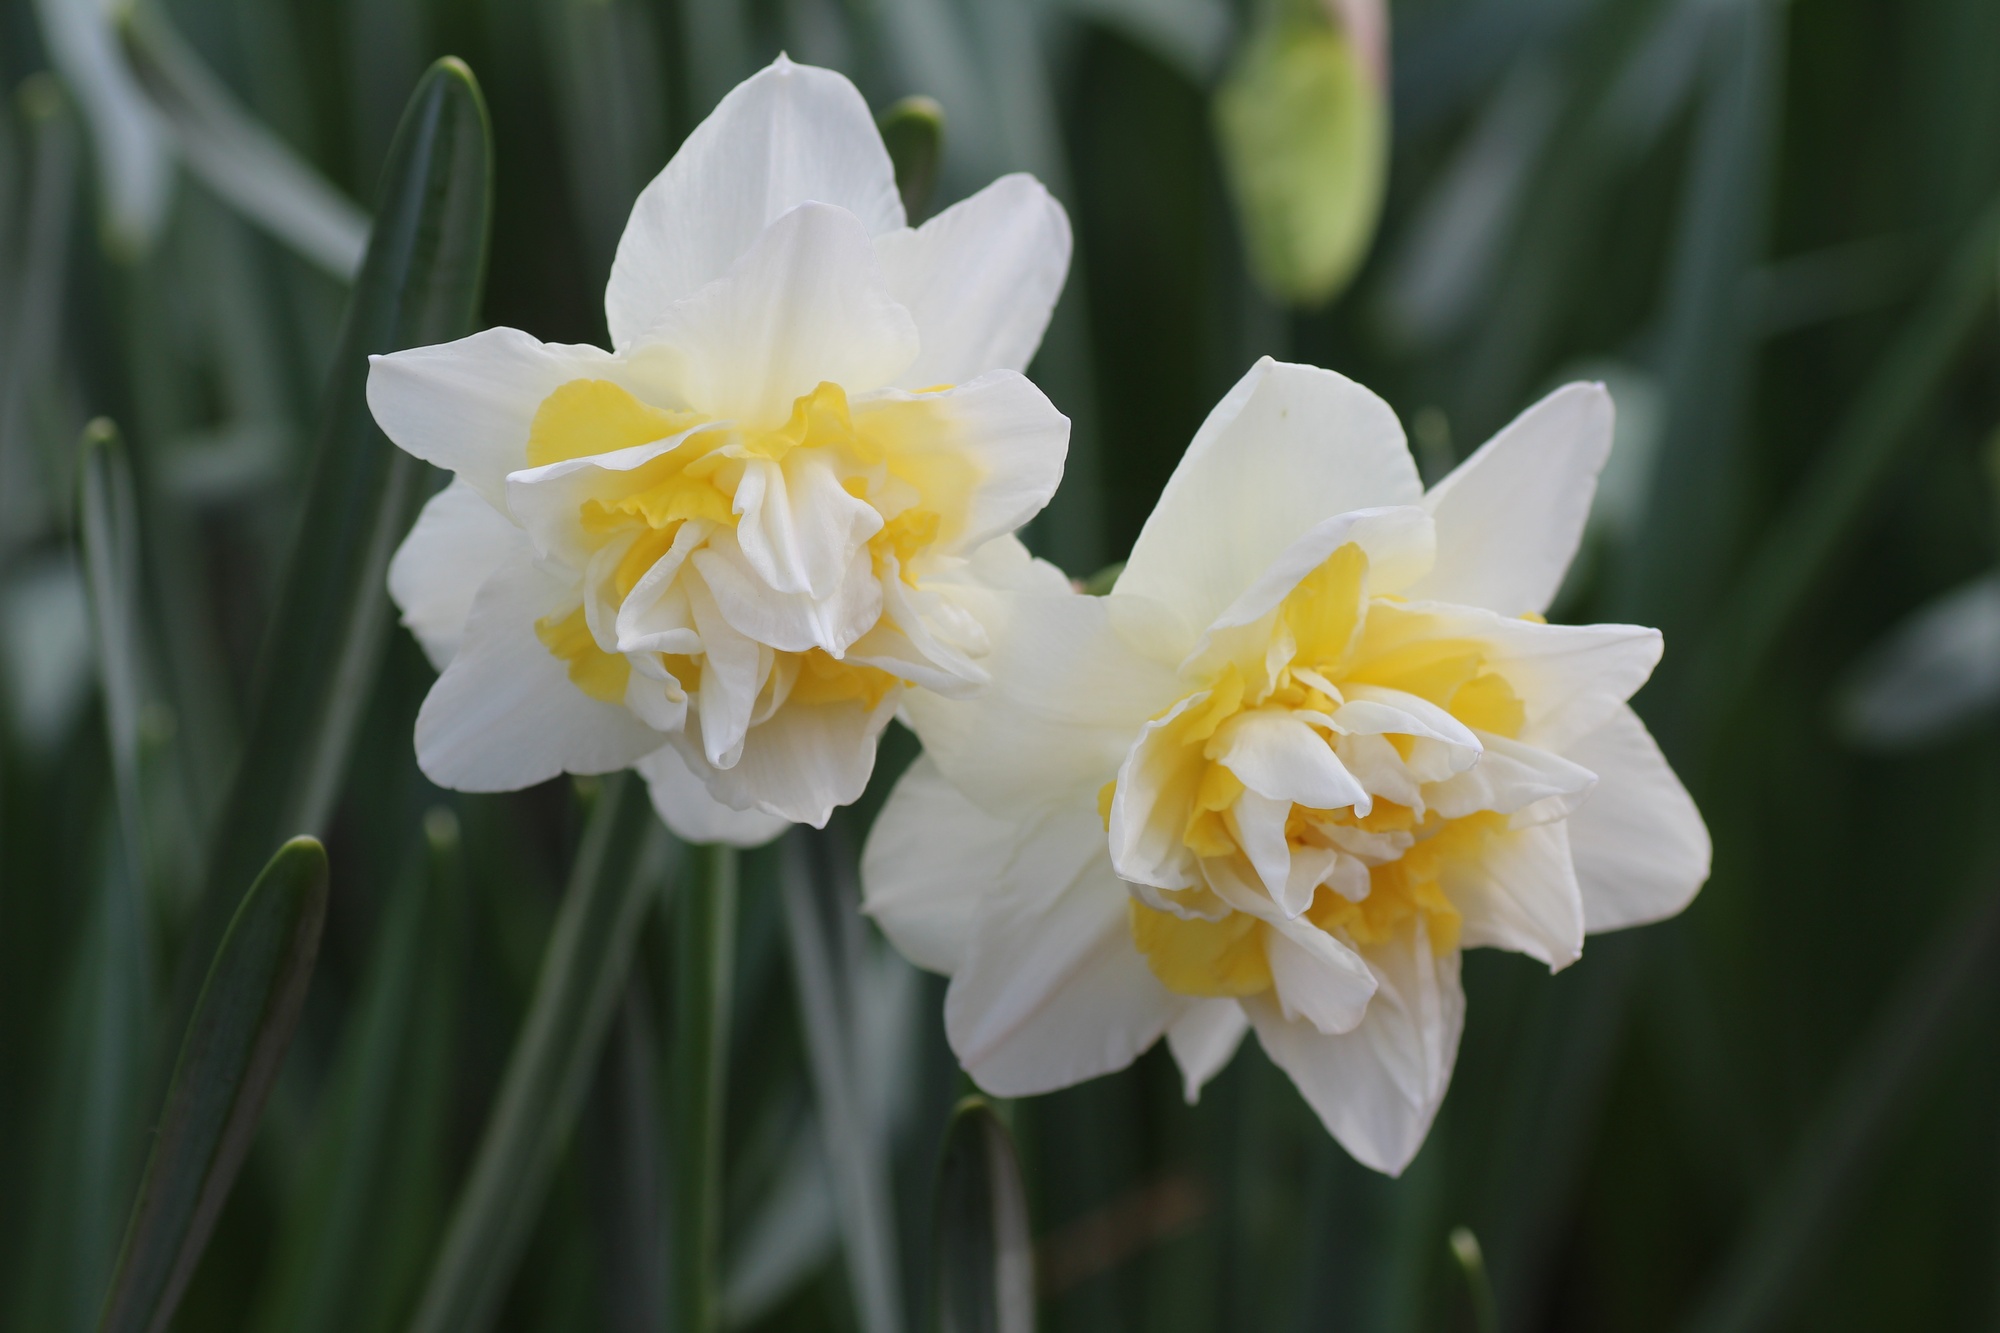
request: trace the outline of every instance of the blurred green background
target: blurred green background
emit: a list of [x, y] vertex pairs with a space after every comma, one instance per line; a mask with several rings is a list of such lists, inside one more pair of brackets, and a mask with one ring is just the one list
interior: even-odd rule
[[[1078, 578], [1122, 557], [1205, 410], [1261, 353], [1338, 368], [1389, 399], [1432, 480], [1545, 390], [1570, 377], [1608, 381], [1620, 409], [1617, 451], [1558, 620], [1637, 620], [1666, 630], [1667, 662], [1637, 702], [1703, 807], [1716, 839], [1715, 877], [1682, 920], [1594, 942], [1556, 979], [1517, 956], [1468, 956], [1469, 1015], [1455, 1083], [1425, 1150], [1400, 1181], [1352, 1164], [1251, 1043], [1192, 1109], [1162, 1048], [1122, 1075], [1010, 1107], [1039, 1250], [1042, 1327], [1058, 1330], [1471, 1330], [1477, 1309], [1445, 1237], [1462, 1224], [1480, 1237], [1505, 1330], [2000, 1329], [2000, 657], [1993, 432], [2000, 419], [2000, 4], [1961, 0], [1401, 0], [1380, 66], [1306, 0], [158, 0], [123, 37], [98, 0], [0, 0], [0, 687], [0, 1325], [26, 1331], [94, 1328], [179, 1032], [173, 995], [292, 539], [348, 285], [403, 103], [434, 56], [463, 56], [491, 107], [496, 205], [481, 324], [603, 344], [602, 285], [630, 201], [722, 92], [780, 51], [849, 73], [876, 107], [928, 93], [946, 118], [934, 210], [1007, 170], [1032, 170], [1068, 205], [1079, 245], [1068, 288], [1033, 374], [1075, 424], [1065, 485], [1028, 537]], [[188, 1331], [408, 1328], [522, 1027], [597, 783], [478, 798], [437, 791], [416, 773], [409, 735], [431, 670], [396, 629], [370, 685], [327, 836], [332, 904], [307, 1007], [253, 1149], [174, 1327]], [[934, 1166], [947, 1110], [964, 1089], [940, 1032], [941, 981], [910, 972], [847, 909], [866, 822], [915, 744], [895, 731], [870, 794], [820, 838], [746, 858], [737, 935], [727, 1121], [725, 1307], [742, 1330], [924, 1328]], [[520, 1178], [525, 1247], [493, 1271], [499, 1329], [662, 1328], [666, 1181], [673, 1169], [671, 917], [650, 908], [547, 1186]], [[130, 460], [131, 616], [94, 623], [75, 503], [85, 422], [115, 420]], [[848, 1102], [833, 1107], [807, 1022], [826, 986], [838, 993]], [[851, 1169], [886, 1180], [887, 1235], [856, 1231]]]

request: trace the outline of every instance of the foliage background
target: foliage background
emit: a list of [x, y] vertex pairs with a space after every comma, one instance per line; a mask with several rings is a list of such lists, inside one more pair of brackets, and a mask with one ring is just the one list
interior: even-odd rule
[[[1456, 1080], [1427, 1148], [1400, 1181], [1350, 1163], [1251, 1043], [1192, 1109], [1162, 1048], [1122, 1075], [1011, 1107], [1041, 1246], [1045, 1328], [1439, 1330], [1472, 1327], [1445, 1233], [1466, 1223], [1483, 1239], [1507, 1330], [2000, 1328], [2000, 999], [1995, 986], [2000, 734], [1976, 711], [1935, 742], [1884, 753], [1843, 740], [1834, 703], [1851, 664], [1915, 607], [1994, 564], [1995, 201], [2000, 195], [2000, 6], [1974, 0], [1404, 0], [1393, 7], [1392, 165], [1380, 234], [1357, 282], [1326, 310], [1288, 313], [1249, 281], [1211, 127], [1211, 93], [1251, 14], [1212, 0], [173, 0], [160, 9], [239, 103], [347, 198], [368, 203], [404, 98], [432, 56], [461, 54], [483, 81], [497, 141], [497, 206], [483, 323], [602, 343], [601, 285], [630, 200], [721, 93], [779, 50], [849, 72], [876, 106], [928, 92], [948, 117], [939, 205], [1012, 168], [1035, 171], [1069, 205], [1079, 244], [1070, 286], [1033, 374], [1076, 423], [1066, 484], [1031, 540], [1079, 577], [1122, 555], [1204, 411], [1260, 353], [1329, 365], [1368, 383], [1397, 407], [1432, 478], [1561, 379], [1605, 377], [1620, 403], [1619, 455], [1559, 619], [1635, 619], [1667, 630], [1668, 664], [1638, 702], [1701, 802], [1716, 837], [1716, 875], [1684, 919], [1593, 945], [1559, 978], [1511, 955], [1468, 958], [1469, 1019]], [[27, 1331], [93, 1327], [156, 1106], [165, 994], [240, 735], [345, 293], [340, 278], [256, 224], [212, 174], [110, 150], [73, 59], [51, 84], [67, 0], [0, 0], [0, 81], [15, 91], [0, 138], [0, 1148], [0, 1323]], [[333, 824], [331, 917], [305, 1017], [252, 1155], [175, 1327], [188, 1330], [403, 1327], [425, 1278], [529, 999], [589, 797], [565, 783], [500, 798], [438, 792], [416, 773], [408, 736], [430, 669], [397, 631], [376, 680]], [[814, 1100], [774, 850], [745, 863], [730, 1067], [728, 1291], [740, 1328], [845, 1329], [859, 1324]], [[500, 1312], [504, 1329], [658, 1328], [672, 946], [654, 911], [595, 1080]], [[920, 1323], [932, 1164], [959, 1078], [939, 1031], [940, 982], [908, 972], [869, 937], [845, 936], [870, 1136], [892, 1170], [903, 1325]], [[113, 752], [74, 541], [75, 440], [100, 413], [129, 440], [142, 539], [141, 873], [121, 859]], [[830, 922], [871, 811], [914, 745], [897, 734], [868, 797], [822, 841]]]

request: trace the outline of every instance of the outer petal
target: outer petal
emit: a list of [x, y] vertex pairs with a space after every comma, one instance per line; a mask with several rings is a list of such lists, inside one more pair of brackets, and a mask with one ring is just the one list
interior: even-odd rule
[[970, 953], [947, 994], [944, 1020], [953, 1049], [971, 1076], [990, 1093], [1006, 1096], [1046, 1092], [1123, 1068], [1155, 1042], [1186, 1003], [1160, 983], [1130, 939], [1128, 893], [1109, 867], [1094, 814], [1085, 813], [1042, 835], [1087, 853], [1065, 878], [1055, 879], [1056, 893], [1016, 891], [1001, 899], [981, 918]]
[[966, 591], [963, 604], [979, 614], [994, 647], [981, 662], [994, 683], [972, 700], [952, 701], [917, 690], [905, 695], [904, 712], [943, 773], [973, 800], [996, 815], [1022, 814], [1084, 793], [1086, 801], [1117, 772], [1125, 753], [1149, 718], [1183, 694], [1186, 688], [1161, 660], [1159, 640], [1185, 633], [1166, 611], [1141, 599], [1060, 594], [991, 594], [979, 599]]
[[737, 763], [726, 769], [714, 768], [699, 750], [698, 726], [691, 725], [681, 739], [683, 755], [720, 801], [743, 809], [756, 808], [791, 821], [823, 828], [834, 809], [858, 799], [872, 771], [878, 738], [896, 709], [897, 691], [893, 690], [872, 710], [857, 702], [819, 705], [786, 704], [768, 719], [750, 728]]
[[503, 513], [508, 512], [505, 477], [526, 465], [526, 446], [535, 412], [558, 385], [580, 378], [628, 379], [623, 368], [611, 354], [590, 346], [544, 344], [517, 329], [493, 328], [456, 341], [370, 357], [367, 397], [372, 414], [389, 438], [408, 453], [456, 473]]
[[390, 595], [402, 612], [401, 622], [414, 633], [433, 665], [442, 673], [456, 653], [477, 591], [509, 555], [526, 547], [526, 535], [463, 481], [455, 481], [428, 501], [391, 562], [387, 576]]
[[1507, 615], [1544, 611], [1555, 595], [1580, 542], [1595, 492], [1597, 477], [1610, 453], [1614, 416], [1611, 397], [1601, 384], [1575, 383], [1560, 388], [1530, 407], [1431, 490], [1422, 502], [1437, 520], [1437, 560], [1430, 573], [1407, 591], [1409, 596], [1478, 606]]
[[757, 810], [739, 811], [716, 801], [673, 744], [664, 745], [637, 763], [636, 770], [646, 780], [654, 809], [676, 836], [688, 842], [725, 844], [740, 847], [757, 847], [777, 837], [789, 826], [787, 821]]
[[949, 553], [969, 551], [1024, 524], [1048, 503], [1062, 477], [1071, 424], [1030, 380], [1009, 369], [984, 374], [947, 392], [918, 396], [891, 391], [856, 409], [857, 427], [890, 439], [898, 467], [946, 478], [970, 466], [976, 476], [960, 527], [939, 531], [939, 549]]
[[614, 345], [623, 348], [645, 333], [669, 306], [721, 275], [774, 219], [810, 199], [854, 213], [870, 236], [899, 229], [906, 224], [892, 165], [864, 99], [846, 78], [832, 71], [795, 64], [782, 57], [731, 91], [689, 136], [667, 166], [640, 194], [618, 247], [606, 295], [606, 313]]
[[1674, 915], [1685, 907], [1709, 876], [1711, 845], [1701, 815], [1639, 718], [1627, 707], [1620, 707], [1604, 725], [1569, 749], [1568, 758], [1597, 772], [1599, 782], [1588, 798], [1566, 821], [1570, 846], [1582, 895], [1586, 930], [1596, 932], [1641, 924]]
[[1192, 1002], [1167, 1030], [1168, 1046], [1183, 1074], [1185, 1099], [1191, 1105], [1197, 1103], [1202, 1086], [1230, 1061], [1251, 1025], [1241, 1003], [1233, 999], [1217, 998]]
[[1584, 911], [1564, 824], [1556, 821], [1496, 835], [1476, 868], [1446, 878], [1445, 891], [1464, 916], [1463, 947], [1493, 946], [1523, 953], [1559, 971], [1580, 957], [1584, 933]]
[[916, 319], [923, 346], [919, 357], [898, 382], [912, 388], [962, 383], [992, 369], [1024, 370], [1039, 344], [1064, 281], [1072, 250], [1071, 230], [1064, 209], [1033, 176], [1012, 173], [934, 217], [919, 228], [880, 235], [875, 243], [892, 292]]
[[1021, 826], [988, 817], [945, 779], [927, 754], [918, 758], [898, 782], [870, 831], [861, 866], [865, 911], [874, 918], [897, 949], [918, 966], [948, 975], [961, 968], [982, 906], [1002, 891], [1006, 873], [1027, 833]]
[[853, 215], [831, 205], [806, 201], [773, 221], [719, 278], [658, 314], [643, 343], [630, 350], [635, 364], [676, 384], [694, 407], [713, 416], [767, 429], [783, 425], [798, 397], [831, 380], [852, 393], [888, 385], [911, 363], [918, 351], [917, 329], [909, 314], [888, 292], [867, 231]]
[[522, 550], [495, 571], [474, 600], [461, 647], [424, 702], [416, 722], [415, 741], [420, 769], [440, 786], [467, 791], [505, 791], [529, 786], [562, 773], [602, 773], [624, 768], [665, 743], [665, 737], [643, 724], [627, 709], [591, 698], [569, 681], [566, 668], [535, 636], [534, 621], [560, 608], [573, 591], [536, 567]]
[[1323, 1035], [1305, 1021], [1288, 1021], [1270, 996], [1244, 1002], [1267, 1053], [1289, 1075], [1331, 1133], [1360, 1163], [1398, 1176], [1420, 1148], [1447, 1088], [1462, 1028], [1464, 1004], [1457, 952], [1434, 957], [1421, 929], [1404, 945], [1371, 951], [1369, 962], [1381, 985], [1360, 1026], [1336, 1037]]
[[1261, 359], [1213, 410], [1197, 433], [1136, 542], [1117, 589], [1171, 604], [1197, 626], [1211, 622], [1315, 524], [1347, 511], [1418, 503], [1423, 489], [1395, 414], [1376, 394], [1332, 371]]

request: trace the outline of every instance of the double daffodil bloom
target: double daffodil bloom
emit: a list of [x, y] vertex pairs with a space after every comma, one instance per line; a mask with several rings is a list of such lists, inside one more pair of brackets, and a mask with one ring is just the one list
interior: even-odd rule
[[1460, 949], [1483, 944], [1521, 951], [1557, 969], [1577, 959], [1585, 935], [1677, 913], [1706, 879], [1710, 846], [1699, 814], [1627, 702], [1660, 657], [1659, 633], [1627, 625], [1555, 626], [1541, 618], [1576, 549], [1611, 437], [1612, 406], [1601, 386], [1569, 385], [1533, 407], [1426, 494], [1392, 411], [1374, 394], [1330, 371], [1263, 361], [1216, 408], [1191, 444], [1108, 597], [1076, 595], [1050, 567], [1016, 564], [1011, 591], [990, 593], [979, 608], [994, 638], [993, 689], [973, 701], [910, 697], [905, 706], [927, 748], [881, 813], [864, 860], [867, 908], [913, 961], [951, 976], [945, 1022], [955, 1052], [979, 1084], [1002, 1096], [1043, 1092], [1123, 1067], [1165, 1034], [1192, 1099], [1252, 1029], [1341, 1143], [1371, 1168], [1399, 1172], [1418, 1151], [1447, 1085], [1461, 1029]]
[[697, 841], [761, 842], [789, 821], [819, 824], [863, 789], [879, 735], [910, 684], [961, 697], [986, 685], [984, 629], [956, 601], [982, 546], [1000, 538], [1002, 565], [1018, 556], [1009, 535], [1047, 502], [1062, 473], [1069, 423], [1020, 372], [1036, 349], [1065, 276], [1071, 240], [1064, 212], [1032, 177], [1008, 176], [914, 230], [907, 226], [889, 157], [862, 97], [843, 76], [780, 59], [731, 92], [640, 196], [617, 251], [605, 299], [613, 350], [545, 344], [511, 328], [374, 359], [367, 394], [376, 419], [398, 446], [457, 475], [427, 507], [391, 566], [390, 591], [441, 673], [416, 723], [418, 762], [437, 783], [466, 791], [515, 789], [562, 773], [600, 773], [637, 764], [668, 824]]

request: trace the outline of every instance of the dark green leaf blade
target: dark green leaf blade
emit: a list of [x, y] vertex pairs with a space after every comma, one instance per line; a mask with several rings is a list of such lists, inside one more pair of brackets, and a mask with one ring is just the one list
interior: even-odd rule
[[913, 222], [921, 218], [934, 190], [943, 154], [944, 110], [934, 99], [920, 95], [905, 97], [884, 110], [878, 118], [878, 126], [893, 163], [896, 182], [907, 214]]
[[327, 902], [328, 868], [324, 848], [315, 839], [297, 838], [283, 845], [245, 896], [214, 960], [185, 1036], [100, 1324], [100, 1333], [157, 1333], [167, 1327], [248, 1150], [260, 1115], [296, 1025], [319, 946]]
[[628, 773], [604, 780], [543, 958], [535, 991], [467, 1181], [460, 1191], [445, 1238], [411, 1326], [414, 1333], [465, 1333], [487, 1327], [507, 1286], [593, 1075], [617, 1001], [623, 994], [640, 925], [666, 874], [672, 841], [653, 812], [644, 784]]
[[[385, 168], [381, 204], [326, 390], [323, 418], [293, 553], [266, 636], [244, 751], [218, 823], [206, 886], [189, 938], [197, 958], [220, 932], [230, 893], [256, 869], [250, 860], [282, 836], [320, 830], [329, 815], [389, 627], [386, 566], [425, 497], [425, 467], [393, 446], [373, 421], [364, 397], [369, 355], [449, 340], [470, 332], [483, 280], [491, 209], [491, 135], [483, 99], [465, 64], [449, 57], [434, 64], [411, 98]], [[191, 988], [184, 963], [174, 1012], [184, 1011]]]
[[933, 1294], [935, 1333], [1026, 1333], [1034, 1327], [1035, 1284], [1026, 1200], [1012, 1136], [990, 1104], [980, 1097], [967, 1097], [955, 1109], [946, 1132], [939, 1168], [935, 1204]]

